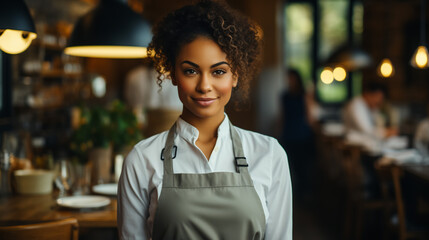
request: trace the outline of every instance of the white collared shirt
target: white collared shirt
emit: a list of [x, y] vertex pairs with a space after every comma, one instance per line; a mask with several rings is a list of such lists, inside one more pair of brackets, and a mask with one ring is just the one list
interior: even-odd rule
[[[168, 132], [167, 131], [138, 142], [129, 154], [124, 163], [118, 189], [118, 224], [120, 239], [147, 239], [151, 234], [153, 220], [162, 188], [163, 168], [163, 162], [160, 158], [162, 149], [164, 148]], [[255, 189], [261, 201], [267, 222], [265, 240], [278, 239], [292, 240], [292, 190], [287, 155], [275, 138], [237, 128], [243, 146], [243, 150], [249, 165], [249, 173], [253, 181]], [[196, 145], [199, 133], [197, 129], [179, 117], [177, 121], [175, 144], [177, 148], [177, 153], [173, 163], [174, 173], [190, 173], [235, 172], [234, 157], [228, 117], [225, 114], [225, 118], [218, 129], [218, 138], [208, 161], [203, 153]]]
[[347, 104], [343, 113], [345, 127], [347, 132], [353, 131], [359, 133], [363, 135], [374, 137], [381, 140], [384, 136], [384, 128], [378, 125], [376, 120], [379, 113], [375, 110], [371, 110], [368, 105], [365, 101], [362, 96], [358, 96], [353, 99]]

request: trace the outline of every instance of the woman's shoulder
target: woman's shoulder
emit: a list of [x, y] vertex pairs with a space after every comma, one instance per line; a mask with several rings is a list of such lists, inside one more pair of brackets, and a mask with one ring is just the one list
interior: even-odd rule
[[279, 166], [279, 164], [287, 164], [287, 155], [285, 151], [276, 138], [256, 132], [235, 127], [242, 141], [244, 152], [249, 163], [249, 165], [252, 165], [252, 169], [265, 169], [264, 171], [271, 168], [268, 166]]
[[276, 138], [256, 132], [240, 128], [235, 126], [235, 128], [243, 141], [254, 146], [259, 145], [267, 147], [280, 146]]
[[134, 147], [139, 149], [142, 148], [148, 148], [156, 146], [158, 144], [163, 141], [165, 142], [167, 134], [168, 134], [168, 130], [167, 130], [160, 133], [154, 135], [147, 138], [143, 139], [137, 143]]
[[130, 163], [135, 161], [138, 159], [150, 159], [155, 158], [160, 156], [161, 152], [165, 145], [165, 142], [167, 137], [168, 131], [165, 131], [144, 139], [135, 144], [132, 150], [129, 154], [126, 160]]

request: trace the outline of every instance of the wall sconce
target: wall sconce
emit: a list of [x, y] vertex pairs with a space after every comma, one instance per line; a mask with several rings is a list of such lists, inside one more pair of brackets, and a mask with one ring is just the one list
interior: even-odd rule
[[69, 55], [85, 57], [108, 58], [143, 58], [147, 56], [146, 49], [152, 38], [151, 27], [147, 21], [143, 19], [140, 15], [129, 8], [125, 0], [100, 0], [100, 3], [92, 10], [80, 18], [76, 24], [64, 52]]
[[425, 46], [425, 35], [426, 33], [425, 29], [426, 16], [426, 2], [425, 0], [421, 0], [421, 4], [420, 9], [421, 9], [421, 13], [420, 18], [421, 16], [420, 23], [420, 45], [416, 50], [414, 53], [410, 62], [411, 66], [422, 69], [426, 68], [429, 66], [428, 61], [428, 52], [426, 47]]
[[5, 0], [7, 1], [2, 1], [2, 5], [0, 9], [0, 49], [5, 52], [9, 54], [16, 54], [20, 53], [24, 51], [28, 48], [31, 43], [37, 36], [35, 29], [35, 26], [29, 11], [23, 0]]

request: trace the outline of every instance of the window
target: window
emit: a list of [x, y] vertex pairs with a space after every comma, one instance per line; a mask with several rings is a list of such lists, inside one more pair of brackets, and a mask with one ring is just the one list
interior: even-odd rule
[[[363, 8], [362, 3], [353, 1], [343, 0], [325, 0], [313, 1], [309, 0], [307, 1], [288, 1], [285, 5], [285, 51], [284, 53], [286, 66], [297, 69], [302, 75], [304, 82], [307, 87], [313, 84], [316, 88], [316, 94], [319, 100], [325, 104], [337, 104], [345, 101], [354, 95], [360, 94], [362, 74], [356, 72], [349, 74], [346, 80], [341, 82], [335, 81], [329, 85], [321, 82], [320, 75], [323, 69], [322, 63], [338, 48], [347, 44], [355, 43], [359, 43], [363, 32]], [[352, 14], [349, 14], [351, 4], [353, 4]]]

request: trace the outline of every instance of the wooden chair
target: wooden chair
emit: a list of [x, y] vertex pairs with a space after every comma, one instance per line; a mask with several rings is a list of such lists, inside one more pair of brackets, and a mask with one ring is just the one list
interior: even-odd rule
[[366, 195], [364, 183], [364, 172], [362, 162], [362, 150], [360, 146], [347, 144], [343, 144], [342, 148], [342, 164], [344, 175], [344, 181], [346, 185], [346, 216], [344, 236], [345, 239], [355, 239], [359, 240], [362, 239], [364, 216], [366, 212], [370, 211], [374, 212], [379, 210], [383, 212], [384, 217], [386, 217], [389, 209], [393, 208], [393, 202], [388, 199], [385, 199], [381, 197], [371, 198], [367, 198]]
[[379, 182], [381, 194], [384, 203], [383, 212], [383, 220], [382, 239], [384, 240], [391, 239], [393, 235], [397, 233], [397, 227], [392, 222], [392, 217], [396, 211], [396, 202], [395, 197], [393, 191], [392, 171], [391, 170], [393, 166], [389, 164], [389, 165], [382, 164], [379, 160], [374, 165]]
[[0, 227], [0, 239], [5, 240], [61, 240], [78, 240], [78, 224], [77, 219], [73, 218], [68, 218], [61, 220], [34, 224], [13, 226]]
[[417, 230], [411, 231], [407, 225], [407, 221], [406, 212], [403, 195], [401, 181], [402, 175], [403, 177], [403, 172], [401, 168], [395, 165], [392, 169], [392, 173], [396, 203], [397, 212], [398, 216], [399, 240], [414, 239], [429, 239], [429, 230], [427, 226], [423, 227]]

